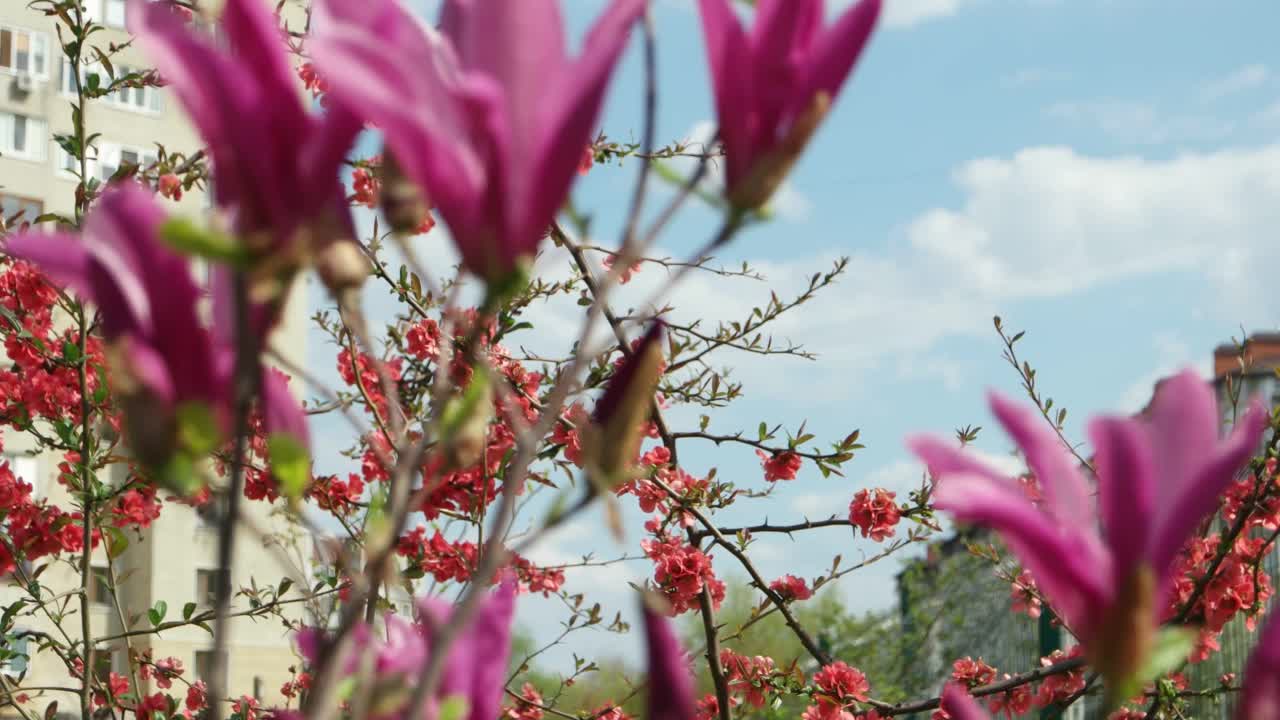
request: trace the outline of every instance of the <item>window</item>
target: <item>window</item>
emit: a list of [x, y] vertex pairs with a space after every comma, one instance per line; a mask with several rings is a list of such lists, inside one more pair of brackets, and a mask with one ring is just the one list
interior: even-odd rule
[[99, 148], [98, 155], [99, 177], [104, 183], [108, 180], [122, 167], [130, 165], [140, 168], [144, 168], [156, 162], [156, 155], [151, 152], [145, 152], [138, 149], [109, 143], [105, 143]]
[[211, 494], [208, 500], [202, 505], [193, 507], [196, 515], [198, 529], [212, 530], [218, 527], [227, 510], [227, 499], [225, 494]]
[[125, 12], [126, 0], [81, 0], [82, 7], [86, 18], [98, 23], [121, 28], [125, 27], [126, 16]]
[[195, 679], [208, 682], [214, 670], [216, 659], [216, 654], [213, 649], [196, 651], [195, 656]]
[[0, 112], [0, 155], [38, 161], [44, 161], [46, 148], [45, 123], [41, 120], [13, 113]]
[[48, 51], [48, 36], [43, 33], [7, 26], [0, 26], [0, 70], [11, 74], [28, 75], [43, 79], [47, 78]]
[[[0, 193], [0, 227], [6, 229], [19, 227], [23, 222], [30, 223], [42, 214], [43, 206], [41, 201]], [[15, 460], [35, 462], [34, 458], [14, 458], [10, 457], [11, 467], [15, 475], [31, 483], [37, 495], [39, 493], [34, 468], [29, 469], [30, 475], [20, 472], [18, 465], [13, 464]]]
[[[211, 608], [216, 607], [217, 587], [217, 579], [220, 573], [215, 569], [198, 569], [196, 580], [196, 594], [195, 601], [204, 607]], [[227, 574], [223, 573], [221, 577], [225, 578]]]
[[[160, 112], [162, 108], [159, 88], [149, 87], [122, 87], [101, 98], [105, 103], [121, 109], [142, 112]], [[80, 77], [90, 87], [106, 87], [112, 83], [112, 79], [102, 68], [100, 63], [82, 63]], [[79, 88], [70, 60], [63, 58], [60, 91], [67, 96], [75, 96]], [[143, 68], [135, 68], [127, 65], [117, 64], [114, 68], [115, 77], [120, 78], [135, 72], [142, 72]], [[96, 81], [89, 80], [90, 76], [98, 76]]]
[[[10, 455], [6, 454], [4, 458], [8, 463], [11, 472], [17, 479], [25, 482], [32, 487], [32, 495], [38, 498], [41, 494], [42, 490], [38, 475], [38, 463], [35, 457], [28, 456]], [[25, 220], [29, 221], [39, 214], [39, 203], [35, 201], [23, 201], [29, 203], [34, 203], [37, 207], [35, 215], [24, 216]], [[9, 216], [6, 206], [5, 218]]]
[[99, 605], [107, 605], [111, 603], [112, 595], [107, 567], [93, 566], [89, 569], [91, 575], [88, 588], [90, 602]]
[[[152, 151], [145, 151], [138, 148], [103, 142], [96, 148], [91, 148], [86, 159], [89, 178], [96, 178], [105, 183], [123, 166], [132, 165], [144, 169], [157, 161], [157, 155]], [[79, 174], [79, 160], [59, 146], [55, 150], [55, 164], [59, 174], [73, 180]]]
[[126, 0], [102, 0], [105, 7], [103, 23], [107, 25], [122, 28], [125, 26], [125, 8]]

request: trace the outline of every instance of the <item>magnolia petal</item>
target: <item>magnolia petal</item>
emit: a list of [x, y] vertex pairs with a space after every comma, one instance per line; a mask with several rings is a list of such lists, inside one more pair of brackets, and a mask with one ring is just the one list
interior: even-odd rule
[[1244, 417], [1240, 420], [1229, 438], [1208, 456], [1208, 460], [1201, 459], [1197, 464], [1198, 468], [1175, 494], [1159, 504], [1160, 513], [1156, 519], [1151, 546], [1148, 551], [1152, 568], [1162, 580], [1166, 580], [1174, 559], [1200, 522], [1217, 507], [1219, 497], [1259, 448], [1263, 432], [1268, 426], [1268, 413], [1256, 400]]
[[401, 674], [415, 677], [427, 660], [427, 651], [423, 637], [414, 625], [404, 618], [393, 613], [388, 613], [384, 616], [385, 640], [375, 659], [375, 666], [378, 673]]
[[785, 113], [795, 105], [791, 98], [806, 90], [808, 84], [803, 76], [811, 45], [821, 28], [823, 17], [823, 0], [763, 0], [759, 3], [750, 40], [753, 63], [751, 68], [754, 91], [753, 96], [760, 151], [766, 151], [778, 142], [789, 119]]
[[171, 377], [168, 364], [163, 356], [142, 340], [133, 336], [127, 335], [118, 339], [120, 355], [127, 367], [122, 368], [132, 381], [142, 386], [157, 399], [167, 405], [173, 405], [177, 399], [174, 384]]
[[990, 720], [990, 716], [972, 696], [961, 686], [955, 683], [948, 683], [944, 688], [941, 699], [941, 709], [946, 712], [951, 720]]
[[1100, 511], [1107, 543], [1113, 556], [1113, 581], [1118, 586], [1126, 582], [1138, 563], [1145, 560], [1150, 536], [1151, 516], [1154, 511], [1155, 477], [1153, 459], [1146, 429], [1137, 421], [1126, 418], [1110, 418], [1098, 417], [1089, 423], [1088, 434], [1095, 451], [1094, 462], [1097, 469]]
[[1087, 637], [1097, 620], [1099, 608], [1104, 607], [1112, 594], [1110, 558], [1095, 551], [1096, 544], [1087, 540], [1085, 534], [1056, 526], [1055, 521], [1033, 506], [1021, 489], [1007, 482], [976, 475], [952, 474], [939, 479], [933, 497], [935, 507], [951, 512], [959, 520], [991, 527], [997, 531], [1031, 574], [1057, 612], [1062, 616], [1073, 632]]
[[1062, 522], [1082, 526], [1092, 526], [1094, 517], [1089, 488], [1074, 458], [1037, 410], [1014, 403], [992, 391], [988, 396], [992, 412], [1022, 451], [1043, 492], [1048, 510]]
[[[453, 52], [434, 30], [422, 27], [416, 18], [397, 3], [386, 0], [376, 5], [385, 11], [362, 24], [342, 21], [338, 9], [350, 4], [331, 0], [316, 3], [326, 21], [320, 22], [308, 45], [314, 60], [329, 83], [332, 98], [380, 127], [406, 176], [427, 189], [434, 203], [457, 214], [485, 189], [486, 167], [472, 144], [467, 115], [458, 100]], [[389, 38], [380, 28], [388, 25], [400, 28]]]
[[1245, 668], [1242, 692], [1236, 716], [1238, 720], [1273, 720], [1280, 716], [1280, 616], [1272, 609]]
[[[450, 21], [446, 35], [451, 41], [466, 72], [486, 75], [497, 83], [505, 100], [505, 112], [512, 134], [513, 164], [522, 167], [530, 167], [541, 118], [540, 108], [547, 104], [560, 105], [560, 98], [547, 95], [547, 84], [565, 73], [565, 44], [559, 0], [471, 0], [469, 10], [456, 21]], [[539, 182], [541, 178], [528, 177], [523, 180], [530, 183]], [[514, 192], [523, 193], [524, 188], [514, 187]]]
[[591, 140], [596, 127], [610, 77], [627, 42], [632, 26], [645, 10], [645, 0], [614, 0], [593, 26], [581, 55], [560, 77], [557, 104], [545, 103], [542, 115], [546, 120], [537, 143], [537, 153], [533, 166], [525, 166], [532, 171], [521, 235], [531, 239], [533, 246], [514, 249], [523, 254], [530, 254], [544, 230], [554, 218], [578, 173], [583, 149]]
[[806, 69], [807, 85], [802, 97], [797, 99], [801, 107], [808, 103], [814, 93], [825, 92], [834, 102], [865, 48], [876, 26], [883, 4], [882, 0], [861, 0], [845, 11], [835, 23], [821, 34], [811, 51]]
[[246, 66], [254, 68], [255, 75], [274, 102], [283, 105], [288, 112], [276, 119], [288, 121], [296, 139], [304, 132], [306, 114], [298, 94], [297, 79], [284, 48], [282, 35], [277, 24], [276, 16], [268, 8], [267, 4], [258, 0], [227, 0], [219, 19], [233, 54]]
[[10, 237], [3, 245], [3, 251], [13, 257], [36, 266], [54, 283], [68, 288], [92, 299], [92, 288], [88, 271], [88, 253], [84, 243], [78, 236], [63, 232], [48, 234], [31, 230]]
[[514, 613], [516, 591], [515, 582], [505, 581], [490, 595], [482, 606], [467, 633], [469, 645], [474, 653], [474, 663], [470, 668], [470, 691], [468, 695], [470, 703], [470, 720], [490, 720], [501, 715], [501, 707], [511, 643], [511, 625]]
[[305, 449], [310, 449], [310, 437], [306, 416], [298, 402], [289, 390], [288, 381], [284, 374], [271, 368], [263, 367], [262, 372], [261, 402], [265, 427], [268, 434], [282, 433], [292, 437]]
[[704, 37], [715, 98], [720, 137], [725, 149], [726, 186], [731, 190], [739, 179], [747, 174], [754, 160], [750, 129], [753, 114], [751, 106], [751, 73], [741, 71], [747, 65], [751, 56], [746, 34], [729, 0], [699, 0]]
[[1159, 383], [1147, 413], [1158, 471], [1162, 482], [1162, 494], [1167, 504], [1191, 479], [1192, 473], [1212, 454], [1220, 436], [1221, 418], [1212, 389], [1194, 370], [1187, 369]]
[[182, 103], [210, 150], [218, 177], [215, 191], [219, 205], [235, 208], [237, 217], [246, 222], [265, 217], [276, 219], [282, 218], [284, 193], [279, 192], [277, 157], [270, 135], [249, 118], [261, 118], [262, 109], [280, 100], [264, 97], [253, 68], [235, 61], [200, 38], [166, 4], [132, 0], [128, 7], [128, 23], [136, 40]]
[[696, 717], [693, 685], [683, 650], [666, 617], [654, 611], [646, 602], [642, 604], [648, 655], [648, 720], [692, 720]]
[[998, 473], [989, 465], [980, 461], [974, 456], [952, 443], [927, 435], [914, 435], [907, 438], [905, 443], [910, 451], [926, 464], [930, 475], [937, 478], [950, 474], [959, 473], [981, 476], [995, 482], [1011, 482], [1011, 479]]

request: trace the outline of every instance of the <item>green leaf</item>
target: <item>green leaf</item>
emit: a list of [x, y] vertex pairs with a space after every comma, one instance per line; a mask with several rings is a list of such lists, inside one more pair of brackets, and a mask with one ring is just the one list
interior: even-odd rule
[[201, 483], [195, 471], [194, 463], [191, 457], [183, 452], [175, 452], [160, 470], [160, 478], [163, 485], [184, 497], [189, 497], [200, 489]]
[[282, 493], [287, 497], [295, 499], [300, 498], [305, 491], [310, 479], [310, 461], [306, 449], [291, 435], [280, 433], [273, 433], [268, 438], [268, 449], [272, 472], [279, 483]]
[[189, 602], [184, 605], [182, 612], [183, 621], [189, 620], [194, 614], [198, 606], [196, 602]]
[[1166, 628], [1159, 632], [1148, 660], [1140, 675], [1140, 680], [1144, 684], [1175, 670], [1181, 666], [1196, 645], [1198, 634], [1193, 628], [1175, 626]]
[[293, 580], [287, 577], [283, 577], [278, 585], [276, 592], [276, 596], [277, 598], [285, 596], [293, 584]]
[[156, 602], [154, 606], [148, 611], [148, 618], [154, 628], [162, 623], [167, 612], [167, 603], [162, 600]]
[[120, 556], [129, 546], [129, 539], [119, 528], [107, 526], [101, 530], [107, 535], [107, 551], [109, 559], [114, 559]]
[[103, 405], [107, 399], [109, 386], [103, 366], [100, 365], [95, 367], [95, 372], [97, 376], [97, 385], [94, 391], [93, 398], [94, 405]]
[[449, 696], [440, 704], [437, 716], [438, 720], [460, 720], [468, 715], [469, 711], [469, 704], [466, 696], [454, 694]]
[[176, 412], [179, 429], [179, 439], [182, 446], [194, 456], [203, 456], [215, 450], [222, 442], [221, 432], [216, 419], [207, 404], [196, 401], [189, 401], [178, 406]]
[[171, 218], [162, 225], [160, 232], [162, 239], [172, 247], [182, 253], [211, 260], [222, 262], [241, 267], [248, 263], [249, 256], [244, 247], [232, 237], [208, 228], [201, 228], [187, 218]]

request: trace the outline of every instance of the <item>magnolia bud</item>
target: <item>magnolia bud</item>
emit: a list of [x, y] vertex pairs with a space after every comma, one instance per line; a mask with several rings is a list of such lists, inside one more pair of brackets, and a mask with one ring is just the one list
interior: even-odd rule
[[113, 370], [112, 380], [115, 392], [124, 412], [125, 437], [132, 454], [148, 467], [159, 467], [168, 461], [177, 447], [178, 435], [173, 409], [140, 379], [132, 360], [128, 338], [107, 345], [106, 352], [109, 365]]
[[648, 418], [656, 387], [664, 369], [663, 341], [665, 325], [659, 320], [654, 323], [633, 352], [611, 379], [606, 391], [596, 405], [589, 430], [583, 434], [584, 447], [594, 467], [608, 476], [613, 476], [627, 469], [637, 456], [643, 437], [643, 425]]
[[370, 263], [353, 239], [334, 239], [319, 249], [315, 258], [316, 270], [325, 286], [333, 293], [339, 295], [348, 290], [360, 288], [369, 275]]
[[391, 152], [387, 151], [383, 153], [381, 204], [383, 214], [393, 231], [404, 234], [413, 232], [424, 223], [430, 211], [430, 206], [423, 191], [405, 175]]
[[732, 188], [728, 200], [738, 210], [757, 210], [766, 204], [785, 179], [831, 108], [831, 96], [825, 92], [818, 92], [805, 111], [796, 118], [790, 130], [779, 145], [771, 151], [756, 159], [748, 175]]
[[475, 369], [471, 381], [460, 395], [451, 399], [441, 415], [441, 434], [444, 450], [450, 467], [457, 469], [470, 467], [482, 461], [488, 433], [488, 426], [493, 416], [493, 393], [487, 373], [482, 369]]

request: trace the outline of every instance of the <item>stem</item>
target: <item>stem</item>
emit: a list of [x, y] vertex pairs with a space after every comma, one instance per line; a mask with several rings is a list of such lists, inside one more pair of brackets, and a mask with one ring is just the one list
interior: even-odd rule
[[226, 694], [228, 665], [228, 627], [231, 592], [231, 572], [233, 567], [235, 531], [239, 515], [248, 442], [250, 406], [257, 390], [258, 369], [256, 340], [251, 326], [247, 280], [243, 271], [236, 271], [233, 278], [233, 287], [236, 318], [236, 349], [234, 387], [234, 445], [226, 516], [219, 527], [214, 636], [214, 665], [209, 684], [209, 708], [211, 720], [222, 720], [222, 699]]
[[[716, 694], [719, 720], [730, 720], [729, 694], [727, 681], [719, 660], [719, 650], [718, 631], [714, 622], [712, 597], [708, 586], [704, 584], [698, 599], [704, 634], [706, 641], [705, 653]], [[696, 548], [698, 543], [690, 529], [689, 536], [690, 541]]]
[[[91, 452], [90, 419], [91, 410], [87, 379], [87, 337], [89, 326], [83, 300], [77, 303], [78, 341], [79, 359], [77, 365], [77, 378], [80, 395], [81, 427], [79, 467], [82, 513], [82, 548], [79, 566], [82, 657], [82, 681], [80, 691], [81, 720], [91, 720], [92, 713], [91, 694], [93, 647], [89, 594], [91, 576], [92, 530], [94, 503], [94, 484], [90, 471]], [[76, 81], [77, 106], [73, 116], [77, 143], [80, 177], [75, 200], [75, 221], [79, 227], [89, 204], [87, 179], [86, 120], [87, 109], [81, 73], [83, 42], [87, 35], [81, 3], [76, 1], [72, 7], [74, 22], [73, 32], [78, 36], [70, 57], [72, 73]]]

